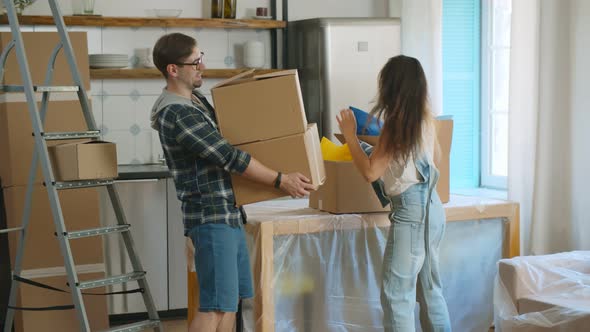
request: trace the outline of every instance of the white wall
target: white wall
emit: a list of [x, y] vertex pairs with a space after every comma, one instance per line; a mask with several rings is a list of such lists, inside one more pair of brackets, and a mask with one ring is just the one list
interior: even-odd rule
[[590, 179], [588, 175], [588, 165], [590, 165], [590, 149], [587, 144], [590, 140], [590, 106], [590, 97], [588, 93], [588, 79], [590, 75], [590, 23], [590, 1], [584, 0], [574, 0], [570, 7], [571, 29], [570, 51], [571, 57], [571, 93], [572, 97], [571, 104], [572, 111], [571, 124], [572, 133], [571, 142], [572, 170], [571, 174], [572, 192], [572, 215], [573, 223], [577, 228], [572, 231], [575, 235], [573, 246], [581, 250], [590, 250], [590, 241], [587, 240], [590, 233], [590, 224], [588, 220], [588, 206], [590, 206], [590, 195], [588, 195], [588, 189], [590, 185]]
[[356, 0], [293, 0], [288, 2], [288, 19], [291, 21], [319, 17], [388, 17], [388, 0], [366, 0], [362, 1]]

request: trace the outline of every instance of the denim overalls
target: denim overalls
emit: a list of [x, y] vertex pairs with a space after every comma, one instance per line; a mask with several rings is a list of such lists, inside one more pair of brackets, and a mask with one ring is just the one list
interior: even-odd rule
[[416, 160], [416, 167], [424, 182], [413, 185], [401, 194], [393, 197], [385, 197], [382, 180], [374, 182], [373, 187], [383, 205], [391, 204], [392, 211], [389, 216], [391, 225], [383, 259], [381, 301], [384, 312], [384, 331], [415, 331], [415, 321], [414, 312], [416, 299], [420, 304], [420, 320], [423, 331], [451, 331], [450, 321], [446, 303], [443, 296], [439, 270], [439, 249], [445, 228], [445, 212], [435, 188], [438, 181], [439, 171], [424, 157]]

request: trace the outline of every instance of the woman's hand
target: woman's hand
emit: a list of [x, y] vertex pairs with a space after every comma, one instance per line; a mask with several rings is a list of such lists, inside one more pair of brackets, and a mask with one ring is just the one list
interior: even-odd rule
[[348, 143], [356, 139], [356, 134], [357, 126], [356, 119], [351, 109], [343, 109], [337, 117], [337, 121], [341, 132], [345, 138]]

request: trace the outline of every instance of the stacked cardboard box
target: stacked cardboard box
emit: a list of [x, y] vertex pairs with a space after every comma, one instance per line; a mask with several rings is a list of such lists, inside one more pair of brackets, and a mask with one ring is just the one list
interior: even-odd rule
[[[22, 223], [25, 196], [34, 145], [28, 106], [22, 93], [0, 94], [0, 176], [2, 188], [3, 203], [0, 207], [5, 218], [6, 228], [19, 227]], [[47, 192], [38, 166], [34, 183], [29, 227], [25, 244], [21, 276], [67, 290], [63, 258], [55, 234], [55, 228]], [[99, 212], [99, 198], [96, 189], [80, 189], [59, 192], [66, 228], [72, 230], [100, 227]], [[88, 130], [75, 92], [53, 95], [49, 104], [44, 126], [47, 132], [78, 131]], [[79, 331], [79, 326], [75, 310], [61, 311], [17, 311], [14, 323], [15, 331]], [[104, 277], [104, 263], [101, 237], [92, 237], [70, 242], [80, 281]], [[44, 83], [49, 56], [58, 42], [58, 33], [45, 32], [41, 33], [22, 33], [34, 84]], [[42, 307], [73, 304], [70, 294], [59, 293], [21, 284], [16, 305], [26, 307]], [[87, 313], [92, 329], [103, 329], [108, 327], [106, 298], [102, 296], [85, 297]], [[76, 54], [77, 62], [85, 87], [89, 89], [89, 74], [86, 33], [69, 33]], [[72, 85], [73, 81], [63, 53], [61, 51], [55, 65], [53, 85]], [[7, 60], [3, 84], [22, 85], [16, 57], [13, 50]], [[0, 251], [0, 260], [13, 264], [20, 234], [13, 232], [8, 235], [8, 251]], [[0, 45], [3, 49], [10, 39], [10, 33], [0, 33]], [[6, 295], [11, 283], [3, 281], [0, 294]], [[59, 142], [48, 142], [48, 147], [60, 144]], [[97, 288], [96, 292], [105, 292]], [[38, 102], [42, 96], [38, 94]]]
[[[376, 196], [372, 187], [361, 175], [355, 167], [352, 161], [325, 161], [326, 173], [326, 183], [315, 192], [310, 195], [310, 207], [334, 213], [355, 213], [382, 212], [391, 211], [389, 206], [383, 207]], [[449, 201], [449, 159], [453, 124], [452, 120], [437, 120], [436, 125], [439, 148], [435, 150], [435, 158], [440, 175], [436, 190], [444, 204]], [[360, 139], [372, 145], [377, 145], [378, 136], [359, 136]], [[344, 144], [343, 135], [336, 134], [337, 138]]]
[[[323, 183], [325, 176], [324, 166], [321, 156], [317, 126], [313, 124], [307, 124], [297, 73], [294, 69], [276, 73], [245, 78], [244, 75], [238, 75], [215, 86], [212, 90], [216, 114], [221, 134], [233, 145], [249, 153], [266, 166], [284, 173], [299, 172], [309, 178], [316, 187]], [[237, 204], [242, 205], [285, 196], [280, 190], [258, 184], [239, 176], [233, 176], [232, 181]]]

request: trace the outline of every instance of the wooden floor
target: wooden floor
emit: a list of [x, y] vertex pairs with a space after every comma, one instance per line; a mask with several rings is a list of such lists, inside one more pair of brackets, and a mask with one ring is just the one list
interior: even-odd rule
[[186, 332], [188, 327], [187, 326], [187, 321], [185, 320], [164, 320], [163, 323], [164, 331], [169, 332]]

